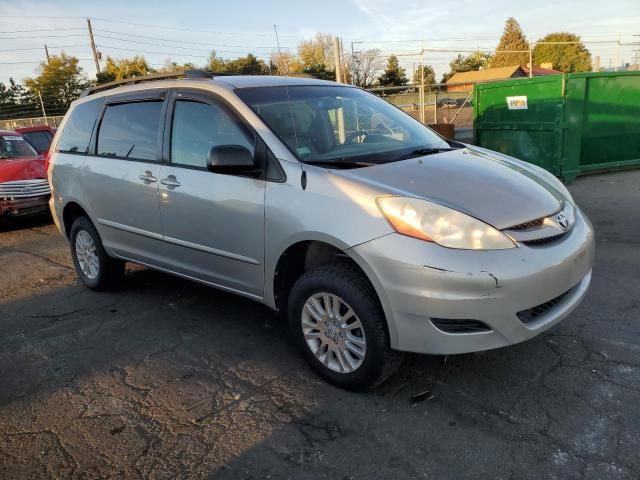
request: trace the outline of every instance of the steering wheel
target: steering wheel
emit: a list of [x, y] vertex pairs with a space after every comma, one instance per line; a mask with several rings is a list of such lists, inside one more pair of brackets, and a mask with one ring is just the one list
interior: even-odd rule
[[355, 139], [361, 136], [366, 136], [371, 134], [371, 132], [364, 130], [357, 130], [348, 134], [345, 139], [344, 144], [350, 143], [354, 143]]

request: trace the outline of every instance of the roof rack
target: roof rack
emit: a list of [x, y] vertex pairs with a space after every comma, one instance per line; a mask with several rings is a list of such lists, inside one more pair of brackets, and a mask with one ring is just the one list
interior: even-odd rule
[[119, 80], [97, 85], [84, 90], [80, 95], [81, 98], [90, 95], [113, 88], [125, 85], [132, 85], [144, 82], [151, 81], [182, 78], [193, 79], [210, 79], [214, 77], [214, 74], [202, 70], [190, 69], [188, 70], [153, 74]]

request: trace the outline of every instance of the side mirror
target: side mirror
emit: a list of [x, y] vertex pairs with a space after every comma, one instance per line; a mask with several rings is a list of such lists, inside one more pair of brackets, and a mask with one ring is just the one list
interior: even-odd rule
[[256, 171], [256, 164], [253, 155], [246, 147], [238, 145], [219, 145], [211, 147], [207, 159], [207, 169], [212, 172], [217, 173], [251, 173]]

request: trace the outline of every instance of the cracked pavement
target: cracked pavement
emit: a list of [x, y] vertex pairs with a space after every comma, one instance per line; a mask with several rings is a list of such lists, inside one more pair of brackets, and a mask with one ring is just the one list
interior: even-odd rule
[[[0, 225], [0, 478], [189, 478], [260, 479], [477, 478], [640, 479], [640, 287], [640, 170], [579, 178], [570, 189], [597, 229], [597, 258], [591, 290], [579, 308], [558, 326], [528, 342], [499, 350], [449, 357], [408, 355], [398, 374], [376, 391], [358, 395], [334, 388], [317, 379], [288, 340], [284, 323], [268, 309], [250, 301], [141, 267], [129, 266], [124, 287], [116, 293], [94, 293], [77, 284], [66, 242], [46, 219], [23, 219]], [[423, 392], [422, 401], [411, 402], [410, 397]]]

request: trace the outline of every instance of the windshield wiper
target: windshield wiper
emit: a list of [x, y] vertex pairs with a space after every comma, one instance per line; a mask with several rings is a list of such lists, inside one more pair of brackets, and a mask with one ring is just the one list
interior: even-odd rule
[[397, 158], [396, 160], [401, 160], [411, 158], [418, 156], [422, 156], [434, 154], [439, 153], [447, 152], [459, 149], [460, 148], [442, 147], [430, 147], [428, 148], [420, 148], [416, 149]]
[[313, 165], [335, 167], [365, 167], [369, 166], [378, 165], [375, 163], [362, 161], [358, 161], [346, 158], [336, 158], [338, 159], [324, 160], [318, 159], [314, 160], [314, 159], [305, 160], [304, 163]]

